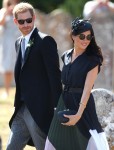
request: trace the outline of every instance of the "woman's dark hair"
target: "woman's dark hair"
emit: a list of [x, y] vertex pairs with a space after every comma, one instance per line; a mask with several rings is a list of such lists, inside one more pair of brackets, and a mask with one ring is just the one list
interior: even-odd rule
[[97, 44], [95, 38], [94, 32], [92, 28], [90, 31], [92, 36], [92, 38], [90, 42], [90, 43], [86, 49], [86, 51], [87, 55], [91, 56], [92, 55], [96, 56], [100, 58], [100, 62], [102, 65], [103, 60], [103, 56], [101, 50], [101, 49]]
[[76, 36], [80, 34], [81, 33], [82, 33], [86, 31], [90, 31], [91, 33], [92, 38], [89, 45], [88, 46], [86, 50], [87, 55], [90, 56], [95, 56], [99, 57], [101, 65], [103, 61], [103, 57], [102, 54], [101, 49], [97, 44], [95, 38], [93, 29], [91, 23], [90, 24], [89, 20], [87, 20], [81, 19], [77, 17], [77, 18], [72, 21], [71, 24], [71, 30], [72, 30], [70, 34], [72, 38], [72, 35]]

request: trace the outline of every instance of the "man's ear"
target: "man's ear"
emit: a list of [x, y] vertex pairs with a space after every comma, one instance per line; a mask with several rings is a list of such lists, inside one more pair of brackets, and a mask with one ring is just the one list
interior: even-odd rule
[[15, 17], [13, 20], [16, 25], [17, 23], [17, 19]]
[[37, 16], [33, 15], [33, 19], [35, 22], [36, 17]]

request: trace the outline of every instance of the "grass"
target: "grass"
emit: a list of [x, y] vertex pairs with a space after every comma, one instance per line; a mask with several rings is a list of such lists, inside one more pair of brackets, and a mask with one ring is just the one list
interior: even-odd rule
[[[13, 113], [14, 109], [13, 105], [15, 90], [15, 88], [11, 88], [10, 90], [10, 94], [8, 98], [6, 99], [1, 99], [0, 97], [0, 135], [2, 139], [2, 150], [6, 150], [6, 145], [8, 140], [9, 132], [10, 134], [10, 129], [8, 123]], [[25, 146], [27, 147], [23, 150], [35, 150], [35, 148], [29, 146]], [[0, 88], [0, 95], [3, 93], [4, 89], [5, 88]]]

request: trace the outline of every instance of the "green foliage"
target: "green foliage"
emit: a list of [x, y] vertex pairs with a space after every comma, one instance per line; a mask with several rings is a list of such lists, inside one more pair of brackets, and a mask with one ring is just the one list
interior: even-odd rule
[[26, 0], [26, 1], [31, 3], [34, 7], [44, 12], [48, 13], [55, 9], [60, 7], [64, 9], [66, 11], [71, 13], [71, 15], [76, 16], [82, 16], [82, 13], [84, 5], [88, 0]]
[[88, 0], [27, 0], [27, 2], [31, 2], [29, 3], [33, 4], [34, 7], [44, 12], [48, 13], [55, 9], [60, 7], [61, 8], [65, 10], [67, 12], [68, 12], [74, 17], [78, 16], [82, 16], [83, 8], [85, 4]]
[[[20, 1], [24, 2], [22, 1], [27, 2], [28, 2], [32, 4], [35, 8], [40, 10], [46, 13], [48, 13], [59, 7], [60, 4], [64, 3], [65, 0], [20, 0]], [[0, 9], [2, 6], [2, 0], [0, 0]]]
[[[83, 8], [85, 4], [88, 0], [20, 0], [23, 1], [30, 2], [35, 8], [40, 10], [46, 13], [48, 13], [52, 11], [57, 8], [61, 7], [62, 8], [66, 11], [70, 13], [72, 13], [70, 14], [74, 17], [78, 16], [82, 16], [83, 10]], [[2, 6], [2, 0], [0, 0], [0, 9]], [[110, 1], [114, 2], [114, 0], [112, 0]]]
[[73, 17], [80, 16], [84, 15], [83, 14], [83, 8], [85, 4], [87, 1], [88, 0], [66, 0], [64, 4], [63, 4], [60, 6], [68, 12], [70, 12]]
[[[65, 1], [61, 6], [64, 10], [70, 13], [73, 17], [82, 16], [83, 16], [83, 9], [86, 2], [90, 0], [65, 0]], [[111, 0], [111, 2], [114, 2], [114, 0]]]
[[59, 7], [59, 5], [63, 3], [65, 0], [26, 0], [26, 2], [30, 2], [34, 7], [46, 13], [48, 13], [52, 11], [58, 7]]
[[0, 1], [0, 8], [2, 8], [2, 1]]

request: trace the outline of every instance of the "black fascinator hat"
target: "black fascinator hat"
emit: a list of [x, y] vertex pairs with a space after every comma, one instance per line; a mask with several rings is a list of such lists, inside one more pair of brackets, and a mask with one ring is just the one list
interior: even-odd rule
[[72, 35], [76, 35], [75, 36], [80, 34], [81, 33], [89, 30], [92, 31], [93, 30], [92, 27], [91, 22], [90, 24], [89, 20], [80, 19], [78, 16], [77, 18], [72, 21], [71, 23]]

